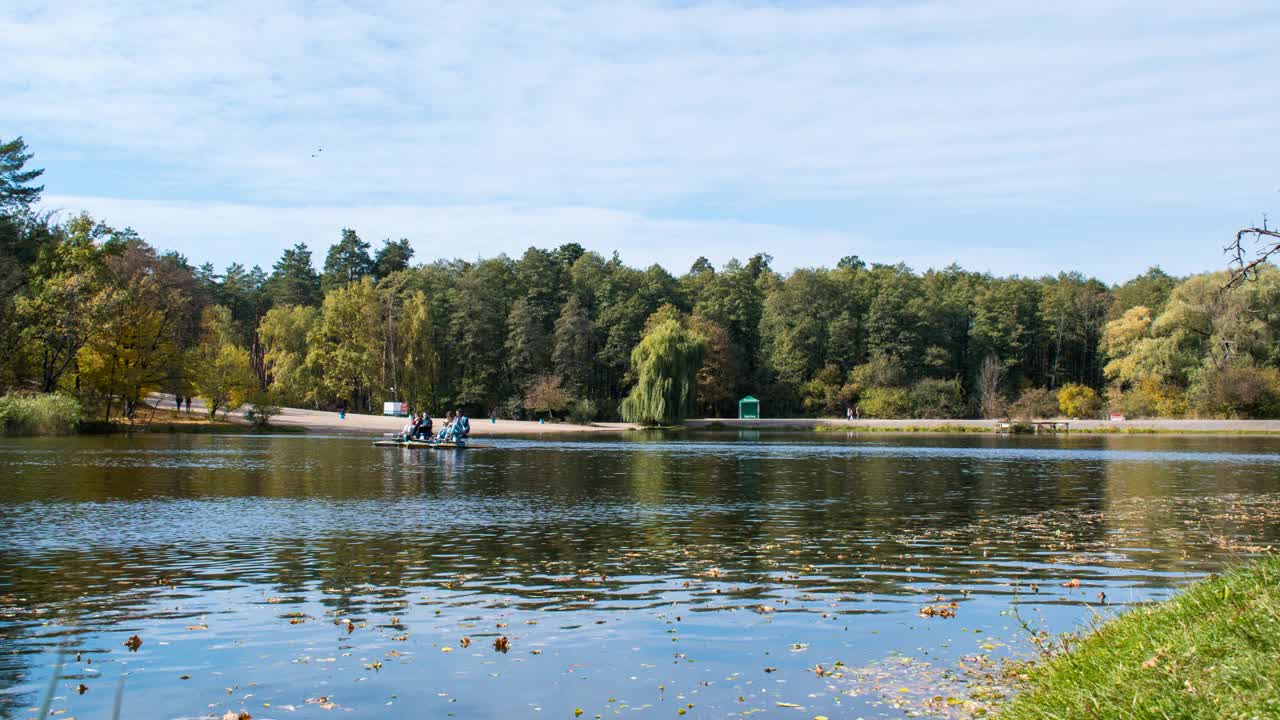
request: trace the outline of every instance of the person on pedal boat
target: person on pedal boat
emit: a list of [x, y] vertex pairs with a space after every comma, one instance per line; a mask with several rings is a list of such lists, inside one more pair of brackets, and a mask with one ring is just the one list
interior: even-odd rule
[[470, 431], [469, 418], [463, 412], [461, 408], [455, 410], [455, 426], [454, 431], [457, 438], [465, 440], [469, 435]]
[[452, 411], [448, 411], [446, 415], [440, 431], [436, 437], [436, 441], [443, 442], [451, 441], [452, 437], [454, 421], [454, 415]]

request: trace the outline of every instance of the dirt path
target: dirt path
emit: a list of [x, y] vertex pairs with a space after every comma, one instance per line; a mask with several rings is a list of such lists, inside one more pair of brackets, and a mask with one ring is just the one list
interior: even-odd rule
[[[271, 424], [284, 427], [301, 427], [310, 432], [323, 433], [369, 435], [380, 435], [399, 432], [406, 422], [406, 418], [367, 415], [349, 413], [342, 419], [338, 413], [296, 408], [281, 408], [281, 414], [271, 419]], [[597, 423], [587, 426], [564, 423], [541, 423], [534, 421], [498, 420], [492, 423], [487, 419], [471, 418], [471, 436], [497, 435], [514, 436], [591, 433], [617, 433], [636, 427], [626, 423]], [[170, 409], [174, 407], [174, 396], [170, 394], [157, 394], [150, 397], [152, 402], [158, 401], [161, 407]], [[199, 415], [205, 413], [205, 406], [198, 397], [192, 401], [192, 412]], [[234, 422], [245, 422], [242, 410], [228, 414], [228, 419]], [[441, 418], [434, 418], [438, 429]]]

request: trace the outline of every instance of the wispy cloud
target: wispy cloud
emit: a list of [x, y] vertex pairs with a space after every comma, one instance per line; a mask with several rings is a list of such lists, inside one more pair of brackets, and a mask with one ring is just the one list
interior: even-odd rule
[[[1200, 208], [1204, 225], [1229, 227], [1238, 212], [1274, 206], [1280, 120], [1280, 7], [1269, 0], [1226, 0], [1216, 3], [1073, 3], [1061, 6], [993, 0], [976, 3], [766, 4], [734, 2], [497, 3], [271, 4], [224, 2], [175, 10], [171, 3], [30, 3], [0, 8], [0, 44], [10, 67], [0, 81], [0, 129], [23, 134], [48, 157], [50, 190], [166, 202], [224, 203], [280, 210], [264, 220], [275, 233], [303, 207], [398, 208], [424, 218], [471, 217], [475, 208], [521, 208], [557, 239], [581, 236], [586, 215], [639, 218], [647, 228], [681, 221], [698, 228], [762, 228], [779, 250], [798, 237], [857, 238], [915, 244], [928, 233], [884, 235], [888, 212], [925, 215], [954, 227], [962, 243], [994, 227], [973, 225], [973, 213], [1072, 209], [1084, 217], [1149, 215], [1148, 234], [1126, 237], [1159, 249], [1169, 208]], [[618, 231], [618, 242], [649, 242], [651, 236]], [[413, 227], [368, 234], [413, 235]]]

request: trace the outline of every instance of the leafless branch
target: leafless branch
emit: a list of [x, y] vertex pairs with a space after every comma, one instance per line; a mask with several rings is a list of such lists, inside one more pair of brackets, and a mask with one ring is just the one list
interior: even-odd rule
[[[1263, 227], [1250, 227], [1242, 229], [1236, 235], [1234, 242], [1224, 248], [1224, 252], [1231, 256], [1230, 266], [1231, 275], [1225, 289], [1234, 288], [1256, 277], [1260, 266], [1267, 262], [1269, 258], [1280, 253], [1280, 231], [1268, 228], [1264, 222]], [[1246, 248], [1246, 240], [1251, 240], [1251, 246], [1263, 245], [1259, 251]]]

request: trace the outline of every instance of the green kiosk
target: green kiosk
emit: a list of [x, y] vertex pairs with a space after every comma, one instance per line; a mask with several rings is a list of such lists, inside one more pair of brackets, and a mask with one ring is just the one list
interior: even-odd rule
[[760, 419], [759, 401], [752, 396], [746, 396], [739, 401], [739, 419]]

